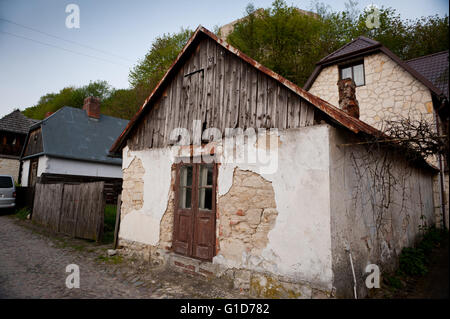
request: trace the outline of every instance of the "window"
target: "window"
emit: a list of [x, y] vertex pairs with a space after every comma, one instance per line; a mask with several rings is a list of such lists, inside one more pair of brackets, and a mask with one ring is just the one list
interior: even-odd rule
[[364, 65], [363, 61], [361, 61], [351, 65], [340, 66], [340, 79], [350, 78], [354, 80], [356, 86], [361, 86], [365, 85]]

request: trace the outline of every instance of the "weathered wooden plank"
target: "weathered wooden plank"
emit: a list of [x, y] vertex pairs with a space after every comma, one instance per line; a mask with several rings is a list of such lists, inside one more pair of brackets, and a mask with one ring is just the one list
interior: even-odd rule
[[277, 83], [277, 128], [280, 130], [286, 129], [287, 121], [287, 92], [285, 88], [281, 87], [281, 85]]
[[268, 79], [267, 88], [267, 114], [266, 118], [265, 127], [269, 128], [273, 128], [276, 127], [277, 123], [277, 86], [275, 81], [271, 79]]
[[267, 76], [261, 72], [258, 72], [258, 89], [257, 100], [256, 123], [256, 127], [259, 128], [265, 127], [265, 121], [267, 109]]
[[245, 63], [241, 63], [240, 74], [240, 86], [239, 109], [239, 113], [238, 126], [246, 130], [247, 124], [247, 115], [249, 111], [248, 82], [248, 65]]
[[258, 93], [258, 71], [251, 67], [250, 72], [250, 78], [249, 76], [250, 84], [250, 114], [249, 123], [248, 127], [256, 128], [257, 107]]

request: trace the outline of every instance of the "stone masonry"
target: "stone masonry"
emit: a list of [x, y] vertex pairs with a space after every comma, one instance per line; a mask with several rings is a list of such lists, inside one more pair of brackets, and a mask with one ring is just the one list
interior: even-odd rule
[[9, 175], [13, 176], [14, 179], [17, 183], [19, 171], [19, 160], [12, 159], [6, 158], [0, 158], [0, 175]]
[[[364, 64], [366, 85], [362, 86], [356, 88], [356, 96], [359, 103], [361, 120], [381, 130], [383, 120], [390, 120], [400, 117], [410, 117], [414, 119], [418, 119], [422, 116], [428, 120], [433, 121], [433, 111], [431, 94], [427, 88], [405, 70], [386, 55], [382, 53], [378, 53], [364, 57]], [[339, 72], [337, 64], [323, 69], [313, 84], [309, 91], [314, 94], [336, 106], [339, 105], [339, 97], [337, 83], [339, 79]]]
[[121, 214], [121, 219], [127, 214], [132, 211], [141, 209], [143, 205], [144, 185], [143, 177], [145, 170], [140, 159], [136, 157], [133, 160], [127, 168], [123, 169], [123, 182]]
[[233, 184], [228, 193], [218, 199], [218, 254], [222, 255], [225, 259], [241, 262], [244, 255], [260, 256], [262, 249], [265, 248], [268, 242], [268, 233], [274, 227], [277, 215], [274, 190], [270, 182], [266, 180], [256, 173], [235, 169], [233, 179]]

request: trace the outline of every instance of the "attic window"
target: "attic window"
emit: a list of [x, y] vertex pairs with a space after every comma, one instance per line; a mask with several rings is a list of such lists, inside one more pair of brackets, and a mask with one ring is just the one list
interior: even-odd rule
[[349, 64], [345, 65], [339, 67], [340, 77], [340, 79], [350, 78], [353, 79], [357, 87], [359, 86], [363, 86], [365, 85], [365, 81], [364, 62], [362, 61], [358, 61], [358, 62], [348, 65]]

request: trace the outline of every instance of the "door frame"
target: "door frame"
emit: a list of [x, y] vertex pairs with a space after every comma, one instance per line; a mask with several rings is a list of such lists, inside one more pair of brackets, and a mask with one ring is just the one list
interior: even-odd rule
[[[203, 162], [197, 163], [189, 162], [182, 162], [176, 163], [175, 186], [175, 202], [173, 230], [172, 249], [175, 253], [183, 255], [187, 257], [193, 258], [205, 261], [212, 261], [212, 259], [216, 253], [216, 230], [217, 208], [216, 201], [217, 203], [217, 180], [218, 168], [217, 163], [207, 163]], [[193, 168], [191, 200], [191, 210], [192, 217], [190, 231], [188, 235], [189, 239], [187, 250], [187, 255], [174, 250], [174, 246], [175, 242], [179, 236], [178, 217], [179, 211], [186, 211], [186, 209], [179, 209], [180, 185], [180, 172], [182, 166], [192, 166]], [[211, 237], [212, 252], [210, 258], [202, 258], [194, 255], [194, 247], [198, 241], [198, 225], [197, 220], [202, 213], [211, 214], [212, 218], [212, 239]], [[212, 197], [212, 210], [203, 210], [199, 209], [199, 201], [198, 197], [199, 189], [199, 185], [198, 172], [201, 165], [207, 165], [209, 164], [213, 165]]]

